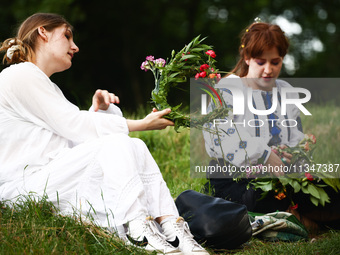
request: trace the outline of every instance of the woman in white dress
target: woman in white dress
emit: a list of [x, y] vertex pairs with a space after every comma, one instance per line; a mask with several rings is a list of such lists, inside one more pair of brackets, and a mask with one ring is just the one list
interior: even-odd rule
[[[5, 40], [2, 44], [0, 50], [5, 52], [4, 61], [11, 65], [0, 73], [0, 200], [14, 200], [19, 196], [29, 194], [40, 196], [46, 195], [59, 209], [62, 214], [72, 214], [76, 212], [83, 216], [90, 216], [93, 221], [100, 226], [108, 228], [115, 232], [128, 244], [141, 245], [147, 250], [155, 250], [162, 253], [181, 254], [209, 254], [194, 241], [186, 224], [178, 214], [176, 207], [158, 167], [144, 143], [138, 139], [128, 137], [129, 132], [164, 128], [174, 123], [162, 117], [171, 110], [154, 111], [141, 120], [130, 120], [123, 118], [121, 110], [113, 104], [119, 103], [119, 97], [104, 90], [97, 90], [93, 97], [93, 105], [89, 111], [82, 111], [66, 99], [59, 88], [49, 78], [52, 74], [63, 71], [71, 67], [72, 59], [79, 50], [73, 40], [71, 25], [58, 14], [38, 13], [29, 17], [21, 24], [16, 37]], [[155, 222], [159, 223], [162, 234], [158, 230]]]

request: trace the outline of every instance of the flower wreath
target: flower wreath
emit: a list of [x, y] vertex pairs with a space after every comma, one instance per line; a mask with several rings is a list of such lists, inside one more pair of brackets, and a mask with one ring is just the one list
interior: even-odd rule
[[[145, 71], [151, 70], [155, 79], [155, 87], [151, 94], [151, 100], [159, 111], [166, 108], [171, 108], [171, 112], [165, 117], [172, 120], [175, 124], [175, 130], [177, 131], [179, 127], [193, 127], [202, 128], [204, 123], [216, 118], [216, 116], [226, 115], [228, 111], [223, 102], [220, 95], [220, 91], [214, 88], [215, 84], [221, 79], [221, 75], [215, 65], [215, 59], [216, 55], [211, 46], [202, 43], [205, 38], [202, 39], [198, 36], [177, 53], [173, 50], [171, 54], [171, 59], [167, 61], [161, 58], [155, 59], [154, 56], [147, 56], [145, 61], [141, 65], [141, 69]], [[200, 78], [201, 89], [210, 96], [215, 105], [214, 110], [208, 114], [198, 118], [190, 118], [182, 109], [182, 104], [171, 106], [168, 101], [168, 94], [170, 90], [188, 81], [193, 76], [196, 80]]]

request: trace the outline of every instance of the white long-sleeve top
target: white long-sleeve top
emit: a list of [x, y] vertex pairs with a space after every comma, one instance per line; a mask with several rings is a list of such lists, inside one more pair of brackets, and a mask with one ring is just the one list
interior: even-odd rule
[[[234, 115], [231, 109], [228, 115], [222, 123], [216, 126], [220, 132], [218, 136], [208, 131], [203, 132], [206, 150], [209, 156], [213, 158], [223, 158], [232, 164], [239, 167], [251, 164], [253, 165], [266, 162], [268, 160], [271, 150], [268, 145], [272, 137], [270, 130], [270, 125], [274, 125], [272, 121], [268, 121], [269, 115], [258, 115], [251, 112], [248, 107], [247, 102], [247, 86], [243, 84], [242, 79], [235, 75], [231, 75], [219, 81], [222, 83], [222, 97], [227, 106], [233, 107], [233, 96], [230, 90], [227, 89], [229, 84], [236, 87], [245, 94], [244, 107], [244, 115]], [[300, 110], [294, 105], [288, 103], [285, 115], [281, 115], [281, 104], [280, 99], [278, 99], [277, 107], [274, 113], [278, 118], [277, 124], [281, 130], [279, 134], [280, 144], [284, 144], [292, 147], [297, 145], [304, 137], [301, 124], [300, 115]], [[266, 92], [259, 90], [252, 90], [252, 99], [254, 108], [258, 110], [264, 110], [268, 109], [266, 103]], [[279, 98], [282, 88], [292, 88], [290, 84], [282, 80], [275, 80]], [[298, 93], [287, 93], [287, 98], [294, 99], [300, 98]], [[214, 130], [213, 123], [207, 123], [204, 127]], [[212, 111], [213, 103], [212, 102], [207, 110]], [[271, 99], [273, 92], [269, 92]], [[230, 122], [237, 123], [231, 126]]]
[[66, 99], [60, 89], [33, 63], [26, 62], [13, 65], [3, 70], [0, 74], [0, 186], [3, 182], [14, 180], [23, 175], [24, 169], [34, 169], [45, 165], [77, 144], [106, 135], [118, 133], [128, 134], [128, 129], [126, 121], [119, 108], [112, 104], [107, 111], [96, 112], [92, 111], [83, 111]]

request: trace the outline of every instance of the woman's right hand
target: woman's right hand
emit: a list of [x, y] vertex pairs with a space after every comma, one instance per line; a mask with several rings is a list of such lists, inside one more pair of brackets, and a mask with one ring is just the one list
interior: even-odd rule
[[92, 99], [92, 103], [95, 112], [99, 110], [107, 110], [109, 107], [110, 103], [117, 104], [120, 102], [118, 97], [116, 95], [105, 90], [97, 89]]

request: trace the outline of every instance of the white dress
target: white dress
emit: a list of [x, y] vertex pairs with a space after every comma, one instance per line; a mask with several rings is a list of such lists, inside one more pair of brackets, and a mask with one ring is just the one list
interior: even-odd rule
[[[292, 88], [290, 84], [282, 80], [276, 80], [278, 103], [274, 114], [276, 119], [275, 124], [279, 128], [278, 134], [273, 137], [272, 127], [274, 126], [273, 116], [263, 115], [258, 115], [251, 112], [247, 104], [247, 97], [245, 96], [244, 105], [244, 115], [233, 115], [233, 111], [230, 110], [227, 117], [216, 126], [220, 132], [219, 136], [207, 131], [203, 131], [206, 151], [211, 158], [224, 158], [225, 160], [238, 167], [265, 163], [268, 159], [271, 152], [270, 146], [273, 145], [285, 144], [291, 147], [296, 146], [304, 137], [301, 124], [300, 115], [300, 110], [292, 104], [288, 104], [285, 115], [281, 115], [281, 100], [280, 94], [282, 88]], [[247, 88], [243, 83], [241, 78], [235, 75], [231, 75], [220, 81], [222, 89], [222, 96], [227, 106], [232, 108], [233, 104], [233, 96], [231, 91], [226, 88], [231, 85], [239, 89], [245, 95], [247, 95]], [[272, 108], [268, 106], [268, 101], [272, 104], [273, 93], [259, 90], [252, 90], [252, 103], [254, 108], [258, 110], [266, 110]], [[287, 93], [287, 98], [299, 98], [298, 93]], [[214, 129], [213, 123], [204, 124], [207, 129]], [[213, 104], [210, 104], [208, 110], [212, 110]]]
[[176, 207], [169, 191], [157, 165], [144, 143], [139, 139], [129, 137], [126, 121], [118, 107], [112, 104], [107, 111], [96, 112], [92, 111], [81, 111], [64, 97], [60, 89], [33, 63], [26, 62], [13, 65], [3, 70], [0, 75], [0, 200], [15, 200], [19, 194], [27, 195], [32, 194], [40, 196], [47, 195], [49, 200], [59, 207], [62, 214], [72, 214], [89, 215], [99, 226], [117, 228], [137, 217], [144, 215], [150, 215], [156, 218], [163, 215], [178, 215]]

